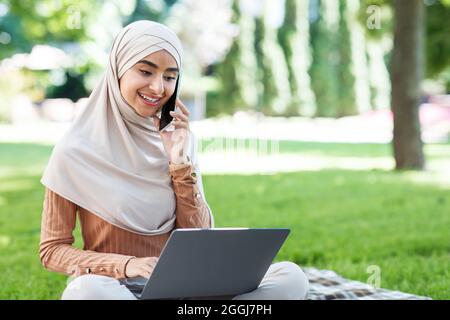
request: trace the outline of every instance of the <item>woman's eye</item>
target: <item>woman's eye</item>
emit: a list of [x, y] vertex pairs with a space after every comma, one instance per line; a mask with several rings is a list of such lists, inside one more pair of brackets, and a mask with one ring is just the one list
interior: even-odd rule
[[[139, 70], [144, 76], [148, 76], [152, 75], [152, 73], [148, 71], [144, 70]], [[165, 79], [171, 81], [176, 80], [176, 78], [172, 77], [165, 77]]]
[[140, 70], [140, 72], [146, 76], [148, 75], [152, 75], [150, 74], [152, 73], [144, 70]]

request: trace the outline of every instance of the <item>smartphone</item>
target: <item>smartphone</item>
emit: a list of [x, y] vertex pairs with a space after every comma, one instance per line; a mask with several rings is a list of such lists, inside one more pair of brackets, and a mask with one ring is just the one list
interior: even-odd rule
[[172, 122], [173, 118], [170, 114], [170, 111], [174, 111], [175, 110], [176, 102], [178, 95], [178, 85], [179, 79], [178, 77], [176, 84], [175, 90], [171, 97], [170, 98], [162, 108], [161, 111], [161, 116], [160, 120], [159, 131], [161, 131], [164, 129]]

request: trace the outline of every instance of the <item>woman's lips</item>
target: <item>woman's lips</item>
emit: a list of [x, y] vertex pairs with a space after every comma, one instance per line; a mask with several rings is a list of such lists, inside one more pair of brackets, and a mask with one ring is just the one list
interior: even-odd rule
[[158, 106], [161, 100], [162, 99], [160, 99], [154, 103], [151, 102], [142, 97], [139, 93], [138, 95], [139, 97], [143, 102], [143, 103], [149, 106], [154, 107]]

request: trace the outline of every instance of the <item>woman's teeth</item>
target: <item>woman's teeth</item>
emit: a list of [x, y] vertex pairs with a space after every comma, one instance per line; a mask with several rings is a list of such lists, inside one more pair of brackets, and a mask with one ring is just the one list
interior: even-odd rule
[[151, 104], [155, 104], [161, 99], [153, 99], [145, 95], [138, 92], [139, 96], [145, 100], [151, 103]]

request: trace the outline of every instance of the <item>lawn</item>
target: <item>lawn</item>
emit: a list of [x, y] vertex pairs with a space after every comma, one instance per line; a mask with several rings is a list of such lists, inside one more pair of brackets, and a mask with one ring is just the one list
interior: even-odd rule
[[[290, 260], [304, 266], [332, 269], [346, 277], [365, 282], [370, 275], [367, 271], [368, 266], [378, 266], [381, 271], [381, 287], [441, 299], [450, 299], [450, 190], [448, 186], [435, 182], [436, 173], [426, 172], [395, 172], [380, 170], [328, 170], [250, 176], [228, 175], [205, 175], [203, 179], [207, 198], [214, 213], [217, 227], [291, 227], [291, 233], [276, 260]], [[66, 276], [46, 271], [41, 265], [38, 256], [39, 233], [44, 189], [39, 180], [52, 149], [51, 146], [35, 144], [14, 144], [0, 143], [0, 299], [58, 299], [65, 285]], [[326, 157], [362, 157], [381, 158], [389, 156], [390, 149], [389, 145], [363, 144], [331, 144], [288, 142], [280, 142], [280, 153], [296, 153]], [[425, 148], [429, 161], [450, 162], [450, 145], [430, 145]], [[81, 247], [80, 231], [76, 229], [77, 246]]]

